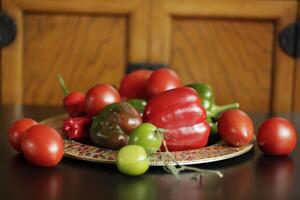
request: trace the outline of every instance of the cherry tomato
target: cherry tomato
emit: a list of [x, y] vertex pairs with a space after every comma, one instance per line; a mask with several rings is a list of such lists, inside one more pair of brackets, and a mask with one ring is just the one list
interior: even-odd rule
[[117, 156], [117, 166], [119, 170], [123, 173], [128, 175], [135, 176], [143, 174], [148, 170], [150, 164], [149, 163], [146, 152], [144, 148], [138, 145], [127, 145], [120, 149]]
[[32, 127], [27, 130], [22, 138], [21, 143], [21, 148], [23, 153], [29, 162], [36, 165], [40, 166], [49, 167], [57, 165], [63, 157], [64, 147], [64, 143], [62, 138], [58, 132], [54, 129], [46, 125], [39, 124]]
[[12, 124], [12, 125], [9, 130], [9, 141], [11, 146], [16, 150], [20, 152], [21, 152], [21, 148], [20, 145], [21, 141], [21, 137], [22, 137], [26, 130], [35, 125], [38, 124], [35, 120], [28, 118], [23, 118], [19, 120], [18, 120]]
[[171, 69], [163, 68], [161, 69], [155, 70], [150, 77], [147, 83], [147, 87], [146, 87], [148, 98], [150, 98], [164, 91], [179, 87], [181, 87], [182, 86], [181, 81], [179, 77], [175, 71]]
[[85, 107], [86, 111], [89, 115], [93, 116], [97, 114], [106, 106], [110, 104], [120, 102], [121, 98], [118, 92], [115, 88], [108, 84], [98, 84], [89, 89], [87, 93], [86, 94], [85, 103]]
[[129, 139], [129, 144], [134, 144], [142, 146], [146, 151], [148, 153], [153, 153], [159, 150], [161, 146], [162, 142], [162, 136], [157, 127], [150, 123], [144, 123], [140, 125], [130, 134]]
[[265, 121], [260, 127], [258, 131], [257, 138], [259, 148], [265, 153], [271, 155], [286, 155], [290, 153], [295, 149], [297, 141], [297, 136], [295, 127], [287, 120], [283, 118], [279, 117], [274, 117]]
[[139, 98], [144, 99], [147, 97], [146, 92], [146, 85], [149, 78], [153, 71], [141, 69], [142, 70], [137, 70], [132, 72], [128, 74], [122, 79], [119, 89], [120, 94], [122, 98], [128, 99]]
[[226, 111], [222, 114], [218, 120], [218, 128], [220, 137], [225, 141], [230, 144], [236, 146], [242, 146], [248, 143], [252, 140], [254, 133], [254, 126], [252, 121], [250, 117], [244, 112], [238, 109], [232, 109]]

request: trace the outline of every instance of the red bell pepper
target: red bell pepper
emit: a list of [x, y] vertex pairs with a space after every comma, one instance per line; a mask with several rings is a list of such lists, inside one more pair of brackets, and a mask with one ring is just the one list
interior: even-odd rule
[[208, 141], [210, 130], [209, 124], [206, 121], [206, 113], [204, 107], [202, 107], [200, 98], [194, 89], [186, 87], [182, 87], [166, 91], [159, 94], [150, 99], [145, 109], [144, 116], [144, 121], [149, 122], [160, 128], [167, 129], [167, 131], [164, 136], [168, 150], [173, 151], [177, 151], [195, 149], [205, 146]]

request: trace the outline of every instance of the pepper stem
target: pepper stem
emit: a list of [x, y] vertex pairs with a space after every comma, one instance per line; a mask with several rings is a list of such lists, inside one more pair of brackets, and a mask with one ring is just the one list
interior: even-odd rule
[[215, 105], [212, 106], [211, 110], [208, 110], [207, 113], [207, 117], [214, 117], [214, 118], [218, 116], [221, 113], [229, 109], [235, 109], [240, 107], [239, 103], [236, 102], [236, 103], [229, 104], [221, 106]]
[[69, 91], [62, 76], [59, 74], [57, 74], [57, 78], [61, 87], [63, 91], [65, 96], [67, 96], [69, 93]]
[[181, 169], [179, 169], [180, 171], [185, 170], [193, 171], [201, 173], [208, 173], [215, 174], [221, 178], [223, 177], [223, 175], [220, 171], [214, 170], [198, 169], [200, 168], [185, 166], [181, 166]]
[[[178, 179], [179, 179], [179, 174], [181, 171], [185, 171], [187, 170], [197, 172], [201, 174], [210, 173], [210, 174], [214, 174], [220, 177], [221, 179], [223, 176], [223, 175], [220, 171], [214, 170], [199, 169], [199, 168], [192, 167], [181, 165], [169, 151], [166, 144], [166, 142], [163, 138], [162, 142], [165, 150], [165, 152], [162, 152], [162, 159], [164, 163], [164, 169], [166, 172], [171, 173]], [[173, 165], [166, 161], [168, 159], [175, 163], [177, 165]]]

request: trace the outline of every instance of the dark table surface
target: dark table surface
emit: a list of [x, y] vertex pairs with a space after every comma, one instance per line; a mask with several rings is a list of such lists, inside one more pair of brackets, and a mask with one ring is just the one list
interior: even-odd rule
[[[224, 175], [223, 179], [210, 175], [200, 176], [190, 172], [182, 173], [179, 181], [173, 176], [164, 172], [161, 167], [151, 167], [147, 173], [138, 177], [131, 177], [121, 174], [114, 165], [106, 165], [64, 158], [60, 164], [53, 168], [39, 168], [28, 163], [23, 156], [11, 149], [8, 142], [7, 130], [13, 121], [24, 116], [40, 120], [62, 113], [62, 108], [56, 107], [18, 106], [0, 106], [1, 131], [0, 140], [0, 199], [38, 199], [42, 200], [63, 199], [113, 199], [136, 200], [148, 199], [152, 200], [161, 199], [184, 199], [188, 200], [193, 199], [270, 199], [274, 200], [291, 199], [300, 199], [300, 144], [290, 156], [284, 157], [267, 157], [262, 154], [257, 147], [244, 155], [223, 161], [195, 166], [200, 168], [221, 170]], [[300, 114], [278, 114], [291, 120], [296, 126], [298, 133], [300, 133]], [[260, 123], [271, 115], [269, 114], [250, 113], [257, 128]]]

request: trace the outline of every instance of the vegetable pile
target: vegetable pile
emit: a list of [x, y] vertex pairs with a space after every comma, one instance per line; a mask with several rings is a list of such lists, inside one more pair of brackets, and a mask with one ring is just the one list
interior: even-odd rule
[[[135, 176], [145, 173], [149, 167], [148, 155], [164, 150], [162, 160], [170, 159], [178, 165], [173, 166], [165, 162], [165, 169], [178, 177], [179, 172], [185, 170], [191, 170], [203, 173], [214, 173], [221, 176], [220, 172], [189, 167], [178, 164], [175, 158], [171, 156], [170, 151], [181, 151], [201, 148], [217, 140], [222, 139], [230, 145], [237, 146], [246, 145], [254, 139], [254, 126], [250, 117], [243, 111], [239, 109], [239, 103], [234, 103], [220, 106], [215, 103], [215, 95], [211, 86], [204, 83], [198, 83], [183, 85], [178, 75], [173, 69], [163, 68], [154, 71], [146, 70], [137, 70], [126, 75], [122, 80], [118, 89], [108, 84], [98, 84], [92, 87], [84, 94], [77, 91], [69, 92], [62, 77], [58, 76], [59, 81], [65, 95], [62, 102], [69, 117], [63, 122], [63, 131], [67, 138], [105, 148], [118, 150], [117, 167], [122, 173]], [[63, 140], [56, 130], [48, 126], [39, 124], [32, 119], [24, 118], [14, 123], [9, 132], [9, 142], [14, 149], [23, 153], [29, 162], [36, 165], [48, 167], [57, 165], [63, 157]], [[287, 155], [295, 149], [297, 141], [296, 130], [290, 122], [282, 118], [276, 117], [268, 120], [262, 124], [257, 135], [258, 146], [265, 153], [271, 155]]]

